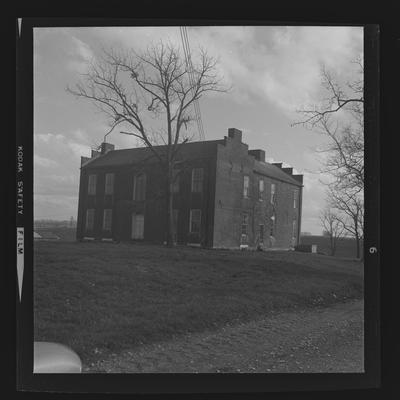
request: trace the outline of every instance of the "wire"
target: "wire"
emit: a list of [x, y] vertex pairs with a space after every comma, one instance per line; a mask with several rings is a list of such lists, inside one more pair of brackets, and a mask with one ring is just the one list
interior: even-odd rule
[[[186, 27], [180, 27], [180, 31], [183, 47], [189, 78], [190, 83], [193, 96], [195, 95], [195, 81], [193, 65], [191, 61], [190, 47]], [[201, 115], [200, 106], [197, 98], [193, 102], [196, 124], [197, 122], [199, 136], [201, 140], [205, 140], [204, 130]]]
[[[204, 141], [205, 138], [202, 121], [201, 117], [200, 106], [197, 98], [194, 102], [196, 110], [198, 121], [201, 137]], [[184, 27], [184, 33], [186, 38], [186, 42], [189, 56], [189, 60], [190, 68], [192, 75], [193, 83], [195, 83], [194, 76], [194, 70], [191, 59], [191, 54], [188, 36], [186, 27]]]

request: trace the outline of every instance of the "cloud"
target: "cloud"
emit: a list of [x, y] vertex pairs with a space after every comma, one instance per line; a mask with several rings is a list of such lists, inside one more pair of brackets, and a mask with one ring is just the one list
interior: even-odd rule
[[41, 167], [53, 167], [58, 165], [59, 164], [55, 161], [44, 157], [42, 157], [36, 154], [34, 156], [34, 164]]
[[[363, 31], [361, 27], [297, 26], [288, 27], [282, 26], [215, 26], [197, 27], [187, 27], [192, 55], [195, 61], [199, 47], [205, 48], [208, 53], [219, 60], [218, 70], [227, 86], [232, 85], [230, 99], [243, 103], [265, 100], [290, 116], [298, 109], [319, 99], [321, 87], [320, 71], [322, 63], [330, 70], [338, 73], [344, 80], [355, 72], [355, 66], [350, 62], [362, 53], [363, 40]], [[132, 48], [139, 51], [162, 40], [174, 44], [182, 49], [179, 27], [103, 27], [99, 28], [79, 28], [69, 29], [74, 49], [74, 55], [78, 59], [73, 61], [74, 68], [79, 68], [80, 63], [93, 57], [93, 51], [89, 45], [77, 37], [79, 32], [90, 34], [91, 40], [106, 48]], [[219, 96], [210, 92], [210, 96]]]
[[88, 67], [89, 63], [95, 59], [94, 53], [88, 44], [79, 39], [74, 36], [71, 36], [70, 56], [73, 58], [68, 62], [67, 67], [74, 72], [83, 73], [87, 72]]

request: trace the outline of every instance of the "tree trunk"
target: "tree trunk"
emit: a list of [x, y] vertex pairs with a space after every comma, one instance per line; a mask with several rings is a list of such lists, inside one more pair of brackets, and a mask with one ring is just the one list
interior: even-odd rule
[[359, 259], [360, 257], [360, 240], [359, 235], [357, 235], [355, 236], [356, 242], [356, 258]]
[[166, 231], [167, 235], [166, 242], [167, 246], [170, 247], [174, 246], [174, 232], [173, 209], [173, 187], [172, 164], [168, 164], [167, 181], [167, 195], [166, 193], [167, 201], [167, 227]]

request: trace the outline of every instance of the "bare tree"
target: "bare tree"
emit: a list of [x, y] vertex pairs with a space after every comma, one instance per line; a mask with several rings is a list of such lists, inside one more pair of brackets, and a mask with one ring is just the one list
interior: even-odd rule
[[343, 236], [345, 229], [343, 224], [341, 220], [338, 216], [336, 210], [326, 207], [322, 212], [320, 216], [320, 220], [326, 234], [329, 238], [330, 242], [330, 247], [331, 255], [334, 256], [336, 252], [338, 239]]
[[[74, 89], [66, 88], [69, 92], [80, 98], [91, 100], [108, 118], [110, 129], [106, 135], [119, 126], [121, 133], [133, 136], [150, 149], [153, 155], [159, 162], [165, 172], [167, 223], [167, 245], [173, 245], [173, 172], [177, 162], [177, 157], [182, 145], [193, 138], [188, 128], [195, 118], [191, 113], [191, 105], [208, 92], [226, 92], [217, 73], [217, 61], [202, 49], [198, 53], [198, 61], [193, 62], [182, 57], [179, 48], [169, 43], [165, 45], [162, 41], [141, 52], [131, 51], [104, 51], [103, 57], [96, 62], [92, 62], [88, 71]], [[163, 144], [163, 149], [154, 145]]]
[[328, 174], [333, 178], [337, 189], [341, 188], [345, 189], [350, 187], [362, 192], [364, 188], [364, 145], [363, 124], [347, 124], [343, 127], [337, 122], [331, 121], [329, 117], [323, 117], [319, 123], [323, 130], [324, 134], [330, 138], [329, 143], [322, 149], [318, 151], [326, 154], [321, 172]]
[[330, 177], [329, 182], [320, 182], [327, 186], [327, 193], [329, 197], [328, 206], [334, 210], [336, 216], [343, 226], [345, 231], [355, 238], [357, 259], [360, 257], [360, 246], [363, 236], [364, 213], [363, 209], [364, 203], [363, 197], [364, 193], [364, 120], [363, 107], [364, 103], [363, 66], [362, 57], [353, 62], [358, 66], [357, 74], [352, 81], [345, 84], [339, 84], [336, 78], [326, 68], [322, 68], [322, 85], [328, 95], [316, 105], [298, 110], [305, 118], [291, 125], [301, 125], [319, 132], [326, 136], [330, 139], [327, 145], [319, 151], [325, 154], [324, 162], [320, 172], [326, 174]]
[[357, 75], [351, 82], [348, 82], [344, 85], [340, 85], [334, 77], [332, 73], [322, 66], [321, 73], [322, 81], [321, 83], [328, 96], [320, 101], [320, 102], [309, 107], [304, 107], [297, 111], [305, 117], [301, 120], [292, 124], [292, 126], [300, 125], [307, 126], [312, 128], [317, 127], [322, 120], [336, 114], [341, 110], [351, 112], [355, 118], [363, 118], [364, 90], [363, 72], [364, 74], [363, 61], [361, 56], [352, 62], [358, 66]]
[[356, 245], [356, 257], [361, 259], [361, 246], [364, 235], [364, 204], [363, 197], [355, 190], [350, 188], [338, 190], [333, 184], [329, 189], [329, 204], [333, 209], [337, 211], [336, 217], [340, 222], [347, 233], [355, 239]]

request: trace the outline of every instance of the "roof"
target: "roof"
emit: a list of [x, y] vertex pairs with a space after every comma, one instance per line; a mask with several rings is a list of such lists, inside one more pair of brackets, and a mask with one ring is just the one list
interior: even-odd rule
[[[157, 162], [157, 158], [149, 147], [141, 147], [139, 148], [135, 148], [116, 150], [109, 151], [105, 154], [90, 160], [83, 164], [82, 167], [98, 167], [115, 166], [130, 165], [147, 161], [150, 162]], [[193, 142], [186, 143], [182, 145], [186, 156], [198, 156], [202, 153], [207, 154], [214, 148], [217, 143], [223, 143], [223, 140], [213, 140], [215, 141]], [[165, 153], [167, 146], [154, 146], [154, 149], [160, 154]]]
[[[112, 167], [117, 166], [132, 165], [145, 162], [154, 163], [159, 161], [149, 147], [141, 147], [135, 148], [116, 150], [112, 150], [95, 158], [91, 159], [82, 165], [82, 168]], [[255, 160], [254, 171], [261, 174], [298, 186], [302, 186], [302, 184], [276, 166], [268, 163]], [[193, 142], [185, 143], [182, 147], [187, 157], [198, 157], [202, 154], [209, 155], [216, 145], [224, 143], [224, 139], [220, 140], [216, 140]], [[153, 146], [159, 155], [165, 153], [167, 146]]]
[[261, 162], [256, 160], [255, 162], [254, 169], [255, 172], [280, 180], [297, 186], [302, 186], [302, 184], [298, 181], [285, 172], [280, 169], [280, 168], [274, 165], [270, 164], [266, 162]]

